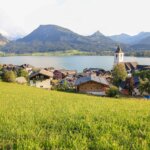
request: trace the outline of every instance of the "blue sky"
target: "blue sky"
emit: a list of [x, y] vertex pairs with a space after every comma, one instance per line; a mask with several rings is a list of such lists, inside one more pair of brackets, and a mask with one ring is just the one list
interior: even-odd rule
[[19, 33], [26, 33], [26, 34], [30, 32], [41, 24], [56, 24], [61, 26], [66, 27], [80, 34], [87, 35], [91, 34], [98, 30], [103, 33], [107, 35], [117, 34], [124, 33], [130, 34], [132, 35], [142, 31], [150, 31], [150, 21], [149, 17], [150, 11], [149, 7], [150, 5], [150, 0], [0, 0], [0, 32], [5, 31], [11, 33], [15, 31]]

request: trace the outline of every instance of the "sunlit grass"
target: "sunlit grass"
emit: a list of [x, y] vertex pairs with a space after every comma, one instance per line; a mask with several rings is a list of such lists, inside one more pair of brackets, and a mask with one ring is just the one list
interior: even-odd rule
[[77, 94], [52, 91], [47, 91], [26, 86], [4, 83], [0, 82], [0, 149], [40, 149], [90, 149], [119, 149], [117, 150], [126, 149], [133, 149], [137, 150], [150, 149], [150, 102], [145, 100], [125, 99], [112, 99], [92, 96]]

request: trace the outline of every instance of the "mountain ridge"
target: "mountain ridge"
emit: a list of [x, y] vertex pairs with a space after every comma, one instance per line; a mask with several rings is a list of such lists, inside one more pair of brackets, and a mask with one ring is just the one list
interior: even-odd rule
[[57, 25], [53, 25], [49, 24], [51, 25], [41, 25], [26, 36], [15, 41], [12, 41], [6, 44], [1, 50], [7, 53], [17, 53], [21, 54], [25, 53], [44, 52], [51, 52], [58, 51], [73, 50], [73, 49], [82, 51], [89, 52], [99, 53], [103, 51], [114, 51], [119, 44], [124, 50], [129, 52], [131, 51], [150, 50], [150, 44], [147, 44], [144, 43], [144, 39], [148, 43], [150, 42], [150, 39], [147, 37], [150, 37], [150, 32], [142, 32], [138, 34], [133, 36], [123, 33], [119, 35], [110, 36], [106, 36], [99, 31], [97, 31], [91, 35], [87, 36], [84, 36], [74, 32], [71, 30]]
[[117, 44], [109, 38], [99, 33], [89, 36], [84, 36], [76, 33], [66, 28], [61, 27], [56, 25], [40, 25], [39, 27], [23, 38], [16, 40], [18, 41], [11, 42], [8, 44], [6, 46], [2, 51], [15, 53], [34, 52], [41, 52], [60, 51], [74, 49], [91, 52], [97, 52], [107, 50], [111, 50], [116, 48]]
[[150, 32], [141, 32], [137, 34], [132, 36], [127, 34], [121, 33], [123, 34], [109, 36], [111, 39], [117, 42], [122, 42], [123, 43], [132, 45], [137, 44], [143, 40], [148, 37], [150, 37]]

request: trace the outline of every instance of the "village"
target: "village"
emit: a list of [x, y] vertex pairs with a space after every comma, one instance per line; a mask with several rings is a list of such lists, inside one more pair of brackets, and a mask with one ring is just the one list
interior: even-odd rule
[[117, 97], [120, 95], [137, 97], [141, 97], [150, 98], [150, 65], [141, 65], [136, 62], [124, 62], [124, 53], [122, 49], [118, 46], [114, 54], [114, 60], [113, 69], [109, 71], [99, 68], [85, 68], [82, 72], [78, 73], [76, 70], [56, 69], [52, 67], [46, 68], [37, 68], [28, 64], [19, 65], [7, 64], [0, 64], [0, 80], [8, 82], [16, 82], [20, 84], [24, 84], [35, 87], [50, 90], [59, 90], [69, 92], [74, 92], [83, 93], [100, 96], [104, 96]]

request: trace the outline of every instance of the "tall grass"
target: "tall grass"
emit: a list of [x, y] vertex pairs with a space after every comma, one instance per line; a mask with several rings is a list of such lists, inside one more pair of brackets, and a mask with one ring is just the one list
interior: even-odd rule
[[52, 149], [77, 149], [83, 150], [90, 149], [94, 150], [99, 149], [101, 150], [116, 149], [120, 150], [125, 149], [137, 150], [150, 149], [150, 102], [144, 100], [124, 99], [113, 99], [90, 96], [52, 91], [47, 91], [30, 87], [13, 84], [4, 83], [0, 83], [0, 149], [12, 149], [27, 150], [38, 149], [36, 150], [45, 149], [45, 150]]

